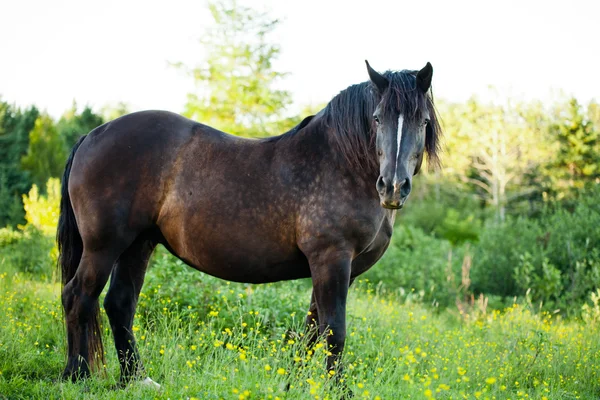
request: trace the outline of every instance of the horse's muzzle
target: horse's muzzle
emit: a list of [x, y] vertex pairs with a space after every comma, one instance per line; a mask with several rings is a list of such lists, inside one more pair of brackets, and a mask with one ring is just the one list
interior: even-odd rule
[[410, 192], [410, 182], [406, 179], [399, 183], [393, 184], [381, 176], [380, 176], [377, 182], [376, 188], [380, 196], [380, 202], [381, 206], [387, 209], [395, 209], [395, 210], [403, 208], [405, 202]]
[[392, 201], [388, 202], [382, 201], [381, 204], [382, 207], [387, 209], [398, 210], [403, 208], [404, 204], [404, 200], [400, 201]]

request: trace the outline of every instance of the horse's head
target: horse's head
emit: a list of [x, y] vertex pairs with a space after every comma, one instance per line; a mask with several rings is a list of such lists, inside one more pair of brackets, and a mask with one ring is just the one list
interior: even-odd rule
[[435, 155], [436, 143], [429, 143], [434, 139], [435, 132], [429, 132], [435, 127], [428, 127], [435, 115], [434, 109], [430, 106], [428, 92], [431, 85], [433, 69], [429, 62], [421, 71], [407, 71], [382, 74], [375, 71], [367, 62], [369, 77], [379, 93], [380, 100], [372, 116], [376, 131], [376, 147], [380, 170], [376, 185], [382, 206], [391, 209], [398, 209], [402, 208], [411, 191], [413, 176], [418, 173], [422, 163], [424, 152]]

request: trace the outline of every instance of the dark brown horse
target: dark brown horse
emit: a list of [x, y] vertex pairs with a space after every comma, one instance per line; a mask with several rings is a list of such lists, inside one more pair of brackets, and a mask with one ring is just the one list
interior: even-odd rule
[[74, 379], [89, 375], [90, 368], [103, 354], [98, 318], [98, 298], [112, 273], [111, 283], [104, 304], [114, 337], [123, 383], [134, 377], [144, 377], [132, 330], [133, 318], [150, 255], [157, 244], [163, 244], [171, 253], [199, 271], [230, 281], [261, 283], [312, 277], [313, 291], [307, 325], [316, 325], [321, 334], [327, 329], [327, 342], [332, 352], [326, 367], [334, 368], [344, 347], [346, 302], [349, 285], [356, 277], [370, 268], [384, 253], [391, 238], [396, 209], [401, 209], [411, 190], [413, 176], [418, 172], [426, 152], [430, 163], [436, 163], [440, 131], [431, 94], [432, 66], [428, 63], [422, 70], [378, 73], [367, 64], [370, 81], [351, 86], [336, 96], [322, 111], [281, 136], [264, 139], [246, 139], [233, 136], [169, 112], [149, 111], [129, 114], [94, 129], [74, 146], [63, 175], [61, 209], [58, 232], [69, 355], [63, 377]]

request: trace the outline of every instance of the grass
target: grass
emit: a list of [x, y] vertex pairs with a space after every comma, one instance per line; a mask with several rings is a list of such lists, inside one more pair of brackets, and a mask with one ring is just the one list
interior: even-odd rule
[[[118, 363], [108, 327], [105, 323], [106, 369], [86, 381], [75, 384], [58, 380], [64, 366], [65, 336], [59, 299], [60, 286], [49, 279], [16, 273], [0, 259], [0, 398], [50, 398], [119, 399], [123, 398], [200, 399], [336, 399], [345, 393], [345, 389], [333, 385], [333, 380], [325, 375], [324, 362], [327, 350], [321, 342], [307, 352], [301, 333], [310, 294], [310, 282], [300, 281], [266, 285], [230, 284], [190, 270], [160, 253], [147, 277], [134, 327], [142, 358], [150, 377], [162, 385], [160, 392], [135, 383], [122, 390], [112, 389], [118, 379]], [[515, 304], [501, 311], [471, 310], [463, 315], [451, 309], [441, 311], [422, 304], [415, 294], [386, 293], [363, 281], [351, 289], [348, 310], [348, 335], [342, 380], [357, 398], [380, 399], [464, 399], [592, 399], [600, 394], [600, 343], [597, 326], [585, 325], [579, 320], [566, 321], [556, 315], [534, 312], [529, 304]]]

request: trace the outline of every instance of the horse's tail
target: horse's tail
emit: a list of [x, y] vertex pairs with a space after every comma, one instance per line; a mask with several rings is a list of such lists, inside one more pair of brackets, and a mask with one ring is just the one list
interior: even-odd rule
[[[56, 238], [59, 252], [59, 261], [61, 280], [63, 288], [75, 275], [81, 259], [83, 251], [83, 244], [70, 199], [68, 188], [69, 178], [74, 157], [76, 152], [86, 136], [82, 136], [72, 149], [66, 164], [62, 180], [60, 211]], [[99, 306], [97, 303], [88, 321], [88, 346], [92, 367], [100, 367], [104, 362], [104, 353], [102, 344]]]

